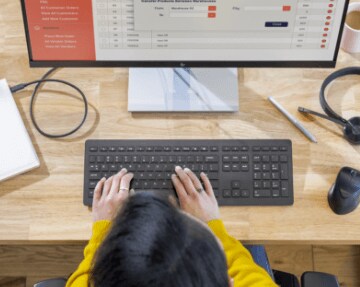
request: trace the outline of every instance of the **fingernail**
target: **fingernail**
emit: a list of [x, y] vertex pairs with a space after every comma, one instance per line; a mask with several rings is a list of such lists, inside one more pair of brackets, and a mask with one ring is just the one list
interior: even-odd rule
[[106, 177], [103, 177], [101, 180], [101, 181], [105, 181], [106, 179]]
[[171, 177], [176, 177], [176, 175], [174, 174], [172, 174]]
[[175, 170], [181, 170], [183, 169], [179, 166], [177, 166], [176, 165]]
[[122, 168], [124, 169], [120, 170], [127, 173], [128, 172], [126, 168]]

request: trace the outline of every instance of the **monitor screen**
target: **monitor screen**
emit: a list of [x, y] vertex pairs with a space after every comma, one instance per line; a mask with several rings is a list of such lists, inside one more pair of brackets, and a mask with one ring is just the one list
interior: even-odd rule
[[31, 66], [176, 66], [245, 66], [335, 66], [348, 0], [183, 0], [80, 0], [76, 1], [52, 0], [22, 0], [22, 5]]

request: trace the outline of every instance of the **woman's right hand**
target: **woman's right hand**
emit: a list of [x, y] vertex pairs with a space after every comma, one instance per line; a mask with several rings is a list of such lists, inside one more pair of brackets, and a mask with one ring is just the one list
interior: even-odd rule
[[176, 176], [174, 173], [172, 176], [172, 180], [180, 202], [181, 209], [195, 217], [206, 223], [212, 220], [220, 218], [218, 204], [216, 199], [210, 182], [206, 174], [202, 172], [200, 176], [204, 184], [204, 188], [198, 178], [191, 170], [187, 168], [183, 169], [179, 166], [175, 168]]

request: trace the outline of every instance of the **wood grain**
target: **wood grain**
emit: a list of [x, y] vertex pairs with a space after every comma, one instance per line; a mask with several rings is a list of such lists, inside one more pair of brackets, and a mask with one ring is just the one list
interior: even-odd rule
[[314, 258], [314, 268], [316, 271], [329, 273], [337, 276], [341, 286], [352, 287], [356, 287], [360, 286], [359, 266], [360, 266], [360, 246], [314, 246], [313, 250]]
[[[45, 138], [37, 133], [30, 122], [28, 109], [31, 88], [17, 94], [15, 99], [41, 161], [41, 168], [10, 180], [0, 183], [0, 244], [71, 244], [88, 240], [91, 230], [91, 217], [89, 209], [82, 205], [82, 193], [84, 142], [87, 138], [100, 139], [155, 139], [238, 139], [285, 139], [290, 138], [293, 142], [295, 205], [288, 207], [221, 207], [221, 214], [230, 233], [237, 238], [249, 243], [259, 242], [293, 244], [305, 243], [328, 244], [360, 244], [360, 209], [346, 216], [335, 216], [329, 208], [326, 197], [329, 188], [334, 181], [340, 167], [347, 165], [360, 169], [360, 147], [351, 145], [344, 140], [339, 127], [326, 121], [306, 118], [297, 113], [297, 106], [303, 106], [321, 111], [318, 98], [319, 88], [323, 79], [335, 69], [239, 69], [240, 111], [234, 114], [149, 114], [132, 114], [127, 112], [127, 92], [128, 70], [117, 68], [79, 69], [61, 69], [54, 77], [70, 81], [79, 86], [87, 95], [91, 106], [88, 119], [81, 131], [72, 138], [64, 140], [53, 140]], [[29, 69], [28, 58], [19, 1], [0, 0], [0, 76], [7, 78], [10, 85], [39, 78], [48, 69]], [[59, 88], [61, 93], [54, 94], [57, 85], [48, 86], [38, 99], [36, 113], [39, 122], [45, 130], [61, 132], [73, 127], [79, 121], [82, 106], [80, 101], [67, 94], [72, 92]], [[330, 100], [345, 117], [355, 116], [360, 110], [360, 83], [357, 77], [349, 77], [337, 82], [330, 91]], [[312, 144], [279, 113], [266, 99], [271, 94], [291, 113], [297, 116], [318, 139], [319, 144]], [[340, 51], [337, 68], [360, 65], [359, 58]]]
[[26, 285], [26, 278], [22, 278], [6, 277], [0, 277], [0, 286], [3, 287], [25, 287]]

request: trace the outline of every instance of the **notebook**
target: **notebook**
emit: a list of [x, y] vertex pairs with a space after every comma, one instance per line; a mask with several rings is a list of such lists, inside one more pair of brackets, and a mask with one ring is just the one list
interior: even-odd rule
[[15, 102], [6, 80], [0, 80], [0, 181], [7, 179], [35, 168], [39, 167], [40, 163], [36, 153]]

